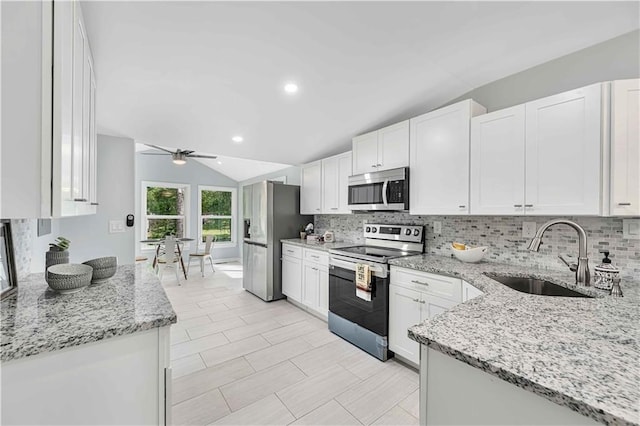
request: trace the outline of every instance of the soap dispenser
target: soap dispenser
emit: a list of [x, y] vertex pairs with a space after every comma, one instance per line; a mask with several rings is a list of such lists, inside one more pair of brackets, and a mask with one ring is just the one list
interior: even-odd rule
[[614, 266], [609, 258], [609, 250], [600, 250], [600, 253], [605, 254], [601, 264], [595, 267], [595, 278], [594, 287], [605, 290], [611, 290], [613, 283], [614, 278], [618, 277], [620, 271]]

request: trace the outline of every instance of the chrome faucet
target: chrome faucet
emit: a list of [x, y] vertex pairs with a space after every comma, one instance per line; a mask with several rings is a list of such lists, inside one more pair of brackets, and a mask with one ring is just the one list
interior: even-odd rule
[[528, 250], [537, 252], [542, 242], [542, 237], [546, 230], [550, 227], [557, 224], [564, 224], [569, 226], [578, 232], [579, 242], [578, 264], [567, 262], [562, 256], [558, 256], [570, 269], [576, 273], [576, 281], [577, 285], [590, 286], [590, 273], [588, 265], [587, 250], [587, 236], [585, 230], [578, 224], [570, 220], [562, 219], [553, 219], [543, 224], [537, 231], [535, 236], [528, 245]]

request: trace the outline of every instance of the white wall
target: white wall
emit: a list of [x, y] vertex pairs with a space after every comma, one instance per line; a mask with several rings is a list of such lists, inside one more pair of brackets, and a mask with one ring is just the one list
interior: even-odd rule
[[[190, 188], [189, 213], [189, 237], [196, 239], [198, 234], [198, 185], [238, 188], [238, 182], [196, 161], [188, 161], [183, 165], [174, 165], [169, 156], [153, 155], [146, 155], [136, 152], [135, 157], [136, 168], [135, 187], [136, 241], [142, 240], [142, 233], [141, 186], [143, 181], [189, 184]], [[213, 255], [214, 259], [239, 259], [239, 242], [242, 240], [237, 238], [236, 245], [232, 247], [214, 247]], [[153, 252], [142, 252], [140, 244], [135, 244], [136, 254], [149, 255]], [[237, 192], [238, 202], [241, 198], [241, 194]], [[238, 222], [241, 222], [241, 215], [238, 215]], [[190, 251], [196, 248], [190, 245]]]
[[124, 233], [109, 233], [109, 220], [125, 220], [127, 214], [134, 213], [135, 200], [134, 181], [134, 143], [132, 139], [98, 135], [97, 171], [98, 199], [99, 204], [96, 215], [91, 215], [51, 220], [51, 234], [37, 238], [37, 225], [32, 226], [32, 237], [34, 242], [32, 250], [31, 272], [43, 272], [45, 265], [44, 257], [49, 243], [54, 241], [56, 237], [63, 236], [71, 241], [70, 254], [70, 262], [79, 263], [98, 257], [117, 255], [119, 264], [131, 264], [135, 262], [135, 237], [134, 228], [126, 228]]

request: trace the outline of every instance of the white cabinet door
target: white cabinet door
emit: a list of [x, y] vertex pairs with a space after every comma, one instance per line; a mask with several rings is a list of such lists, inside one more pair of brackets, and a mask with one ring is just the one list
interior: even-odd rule
[[640, 79], [631, 79], [612, 82], [611, 149], [611, 202], [610, 211], [613, 216], [640, 216]]
[[544, 215], [554, 215], [571, 214], [576, 215], [601, 214], [601, 156], [602, 84], [597, 84], [526, 103], [526, 169], [525, 214]]
[[408, 337], [407, 332], [408, 328], [421, 322], [421, 305], [420, 303], [422, 296], [420, 292], [394, 285], [390, 285], [389, 289], [389, 348], [397, 354], [419, 365], [419, 344]]
[[383, 128], [378, 131], [378, 160], [376, 164], [378, 165], [378, 170], [385, 170], [409, 166], [409, 120], [408, 120]]
[[357, 136], [352, 139], [353, 161], [353, 174], [360, 174], [378, 170], [378, 132], [374, 131], [366, 134]]
[[317, 161], [302, 166], [302, 170], [300, 196], [300, 214], [321, 214], [322, 188], [322, 170], [321, 161]]
[[328, 315], [329, 305], [329, 274], [328, 267], [324, 266], [318, 266], [319, 276], [319, 295], [318, 304], [316, 309], [319, 313], [325, 317], [329, 316]]
[[424, 293], [421, 301], [422, 307], [422, 316], [421, 320], [431, 319], [440, 314], [446, 311], [459, 304], [459, 302], [441, 298], [425, 294]]
[[471, 117], [486, 112], [485, 108], [471, 100], [466, 100], [409, 120], [410, 122], [410, 214], [469, 214], [469, 161], [470, 121]]
[[322, 160], [322, 212], [326, 214], [348, 214], [352, 212], [348, 208], [348, 179], [351, 175], [352, 165], [352, 159], [351, 152], [328, 158]]
[[474, 117], [471, 122], [470, 213], [494, 215], [502, 214], [509, 215], [524, 214], [525, 142], [525, 105], [519, 105], [514, 107]]
[[304, 263], [303, 266], [302, 289], [302, 298], [301, 303], [309, 307], [314, 308], [318, 306], [319, 300], [320, 272], [317, 265]]
[[463, 302], [480, 296], [484, 294], [481, 290], [478, 289], [474, 286], [464, 281], [462, 282], [463, 298]]
[[288, 256], [283, 256], [282, 261], [282, 293], [286, 295], [287, 297], [301, 303], [302, 295], [302, 261]]

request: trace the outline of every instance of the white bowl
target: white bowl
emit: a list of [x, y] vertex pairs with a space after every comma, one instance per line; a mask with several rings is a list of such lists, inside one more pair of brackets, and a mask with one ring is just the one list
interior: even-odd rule
[[456, 249], [452, 247], [453, 255], [458, 259], [464, 262], [471, 263], [475, 263], [481, 261], [484, 256], [488, 250], [488, 247], [478, 247], [470, 249], [460, 250]]

